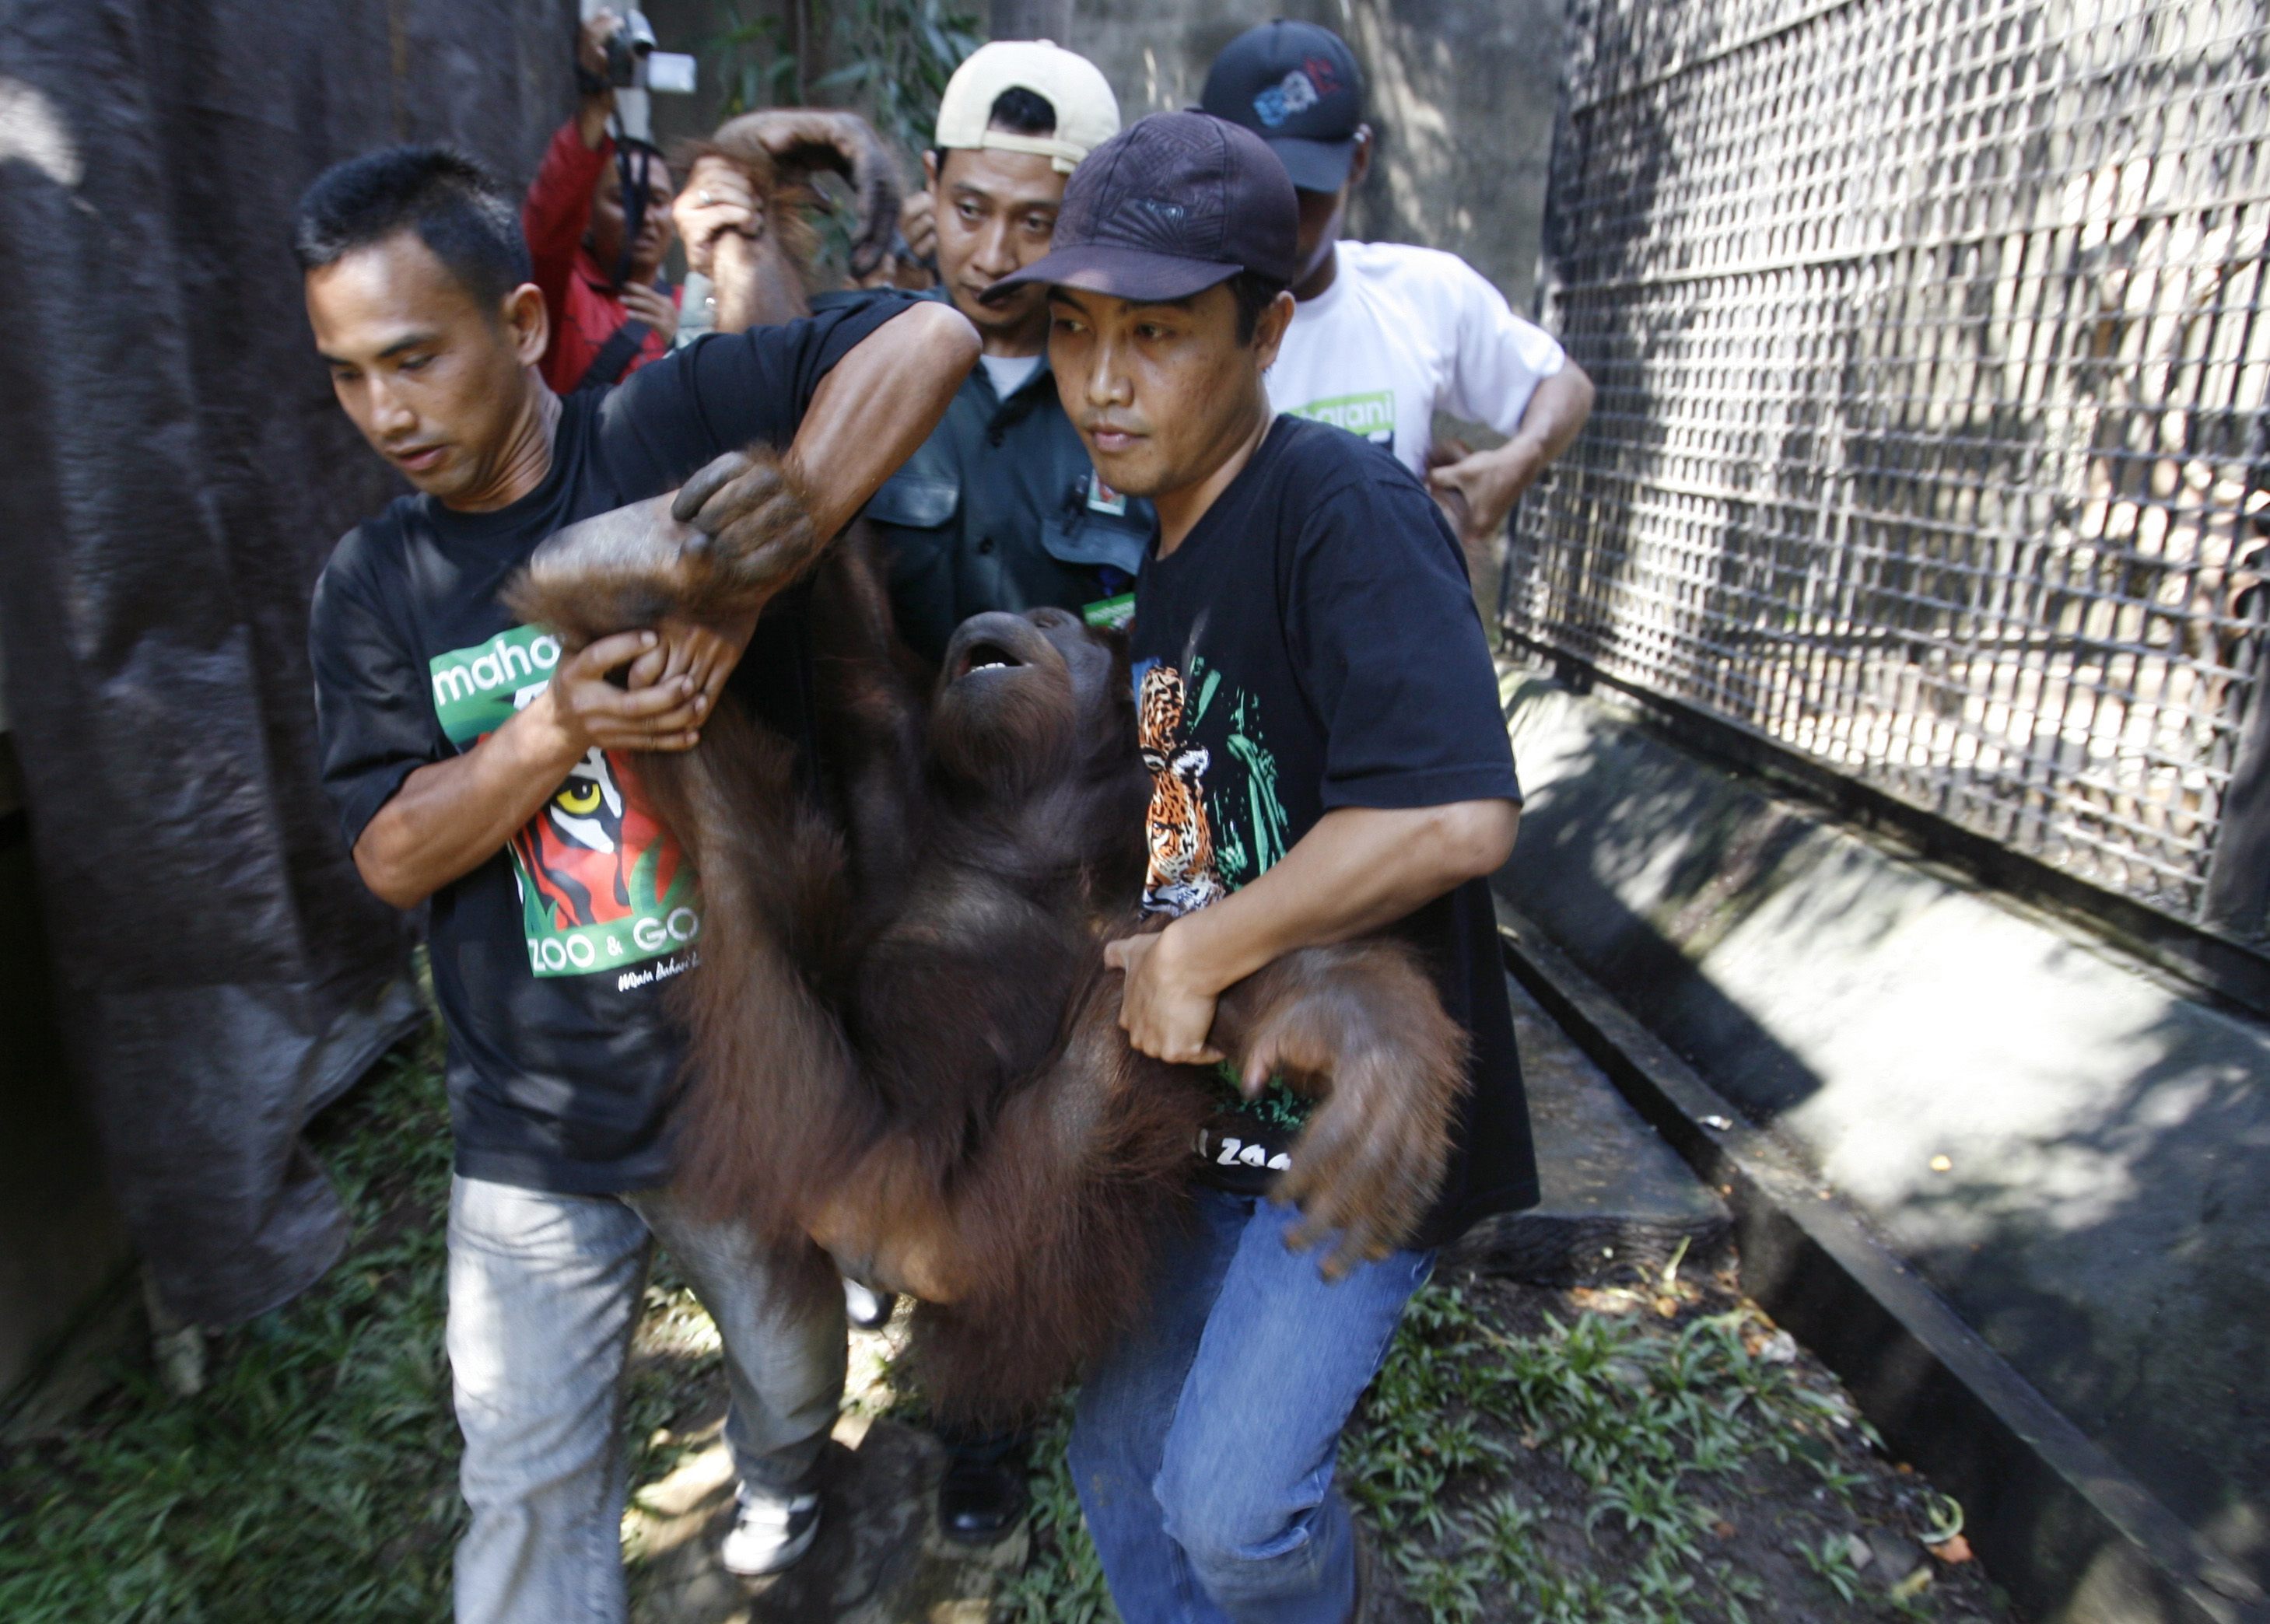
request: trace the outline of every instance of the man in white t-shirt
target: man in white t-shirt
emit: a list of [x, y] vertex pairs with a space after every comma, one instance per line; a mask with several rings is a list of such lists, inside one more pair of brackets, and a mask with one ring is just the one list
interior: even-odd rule
[[[1383, 445], [1428, 481], [1450, 513], [1472, 559], [1486, 557], [1517, 497], [1575, 436], [1591, 407], [1592, 384], [1549, 335], [1513, 312], [1497, 289], [1457, 256], [1406, 244], [1340, 241], [1346, 203], [1369, 170], [1373, 132], [1362, 121], [1363, 80], [1350, 49], [1335, 33], [1310, 23], [1279, 20], [1250, 29], [1226, 47], [1211, 67], [1201, 100], [1204, 111], [1254, 130], [1286, 164], [1301, 206], [1300, 268], [1293, 286], [1296, 311], [1266, 382], [1277, 410], [1333, 423]], [[1479, 452], [1432, 436], [1436, 412], [1487, 426], [1507, 437], [1502, 447]]]

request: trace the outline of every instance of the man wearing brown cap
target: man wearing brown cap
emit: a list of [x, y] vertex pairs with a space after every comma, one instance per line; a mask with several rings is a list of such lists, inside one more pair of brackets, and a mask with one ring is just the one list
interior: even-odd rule
[[1156, 114], [1096, 148], [1068, 183], [1051, 253], [988, 293], [1049, 285], [1051, 359], [1063, 401], [1105, 482], [1154, 503], [1161, 532], [1137, 580], [1131, 671], [1154, 778], [1146, 906], [1173, 918], [1160, 932], [1113, 943], [1108, 960], [1125, 973], [1122, 1020], [1135, 1047], [1171, 1062], [1214, 1063], [1208, 1038], [1219, 992], [1288, 951], [1387, 929], [1410, 938], [1434, 968], [1445, 1006], [1471, 1034], [1471, 1089], [1455, 1160], [1422, 1235], [1332, 1280], [1286, 1240], [1296, 1216], [1266, 1199], [1276, 1176], [1301, 1157], [1302, 1103], [1276, 1084], [1248, 1101], [1232, 1086], [1205, 1136], [1198, 1220], [1173, 1249], [1136, 1331], [1083, 1384], [1072, 1448], [1076, 1482], [1116, 1602], [1130, 1624], [1173, 1620], [1342, 1624], [1362, 1602], [1353, 1524], [1331, 1483], [1339, 1435], [1438, 1247], [1480, 1215], [1533, 1204], [1537, 1183], [1485, 876], [1510, 851], [1520, 800], [1488, 655], [1457, 544], [1424, 486], [1388, 453], [1328, 426], [1272, 414], [1262, 380], [1291, 316], [1298, 210], [1283, 166], [1251, 132], [1198, 113]]

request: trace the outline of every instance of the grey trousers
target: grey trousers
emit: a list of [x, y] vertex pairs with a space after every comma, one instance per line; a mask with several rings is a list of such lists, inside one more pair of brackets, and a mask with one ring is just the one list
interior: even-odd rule
[[462, 1177], [453, 1180], [448, 1239], [448, 1343], [456, 1415], [465, 1442], [460, 1479], [471, 1522], [456, 1553], [455, 1602], [457, 1624], [622, 1624], [627, 1606], [619, 1537], [627, 1472], [621, 1433], [621, 1378], [656, 1240], [667, 1250], [719, 1329], [731, 1402], [724, 1433], [746, 1496], [785, 1499], [806, 1487], [841, 1401], [847, 1339], [840, 1291], [800, 1306], [775, 1287], [766, 1260], [741, 1229], [698, 1223], [656, 1192], [617, 1198], [563, 1196]]

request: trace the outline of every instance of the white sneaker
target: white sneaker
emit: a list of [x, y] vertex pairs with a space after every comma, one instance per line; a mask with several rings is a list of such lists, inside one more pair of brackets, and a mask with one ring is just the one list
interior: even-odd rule
[[896, 1299], [894, 1294], [877, 1291], [847, 1276], [843, 1281], [848, 1318], [854, 1326], [865, 1331], [878, 1331], [889, 1323], [895, 1308]]
[[743, 1577], [758, 1577], [775, 1574], [792, 1565], [808, 1551], [816, 1537], [820, 1517], [820, 1500], [817, 1493], [803, 1492], [786, 1501], [755, 1495], [745, 1487], [740, 1491], [737, 1520], [719, 1547], [722, 1563], [728, 1571]]

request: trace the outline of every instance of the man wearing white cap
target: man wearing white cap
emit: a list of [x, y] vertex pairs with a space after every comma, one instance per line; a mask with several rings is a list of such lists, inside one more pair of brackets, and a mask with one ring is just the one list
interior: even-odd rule
[[[940, 285], [930, 297], [949, 301], [979, 329], [982, 355], [931, 437], [870, 501], [865, 512], [892, 549], [891, 594], [898, 630], [916, 653], [935, 663], [956, 627], [973, 614], [1055, 605], [1108, 624], [1131, 608], [1131, 581], [1157, 529], [1151, 504], [1113, 492], [1098, 479], [1086, 448], [1061, 405], [1045, 354], [1050, 320], [1042, 286], [992, 305], [980, 301], [984, 289], [1048, 254], [1067, 178], [1090, 149], [1118, 130], [1118, 105], [1102, 73], [1085, 58], [1045, 41], [996, 41], [975, 52], [954, 74], [941, 100], [934, 149], [924, 155]], [[982, 1544], [1006, 1535], [1024, 1513], [1028, 1440], [1022, 1436], [949, 1434], [939, 1499], [940, 1526], [952, 1539]]]
[[954, 74], [941, 100], [934, 148], [923, 158], [934, 219], [939, 299], [949, 300], [979, 329], [982, 357], [931, 437], [878, 493], [865, 510], [892, 547], [891, 597], [900, 632], [920, 655], [936, 661], [954, 628], [971, 614], [1055, 605], [1104, 621], [1119, 613], [1156, 524], [1148, 504], [1114, 492], [1102, 482], [1059, 402], [1045, 354], [1050, 321], [1041, 288], [987, 306], [983, 291], [1048, 253], [1066, 180], [1089, 150], [1119, 129], [1117, 101], [1101, 72], [1085, 58], [1046, 41], [994, 41], [974, 53]]

